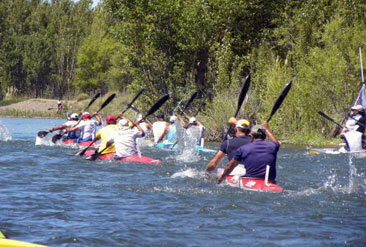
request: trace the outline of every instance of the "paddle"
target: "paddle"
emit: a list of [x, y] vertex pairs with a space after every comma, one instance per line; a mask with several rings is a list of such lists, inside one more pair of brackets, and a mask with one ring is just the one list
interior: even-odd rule
[[201, 103], [198, 108], [196, 112], [193, 116], [196, 117], [200, 111], [202, 107], [205, 103], [206, 100], [209, 94], [210, 96], [211, 92], [209, 91], [208, 91], [205, 96], [202, 100]]
[[193, 100], [197, 97], [198, 93], [198, 91], [197, 91], [195, 92], [194, 92], [186, 103], [186, 104], [182, 111], [181, 112], [182, 115], [188, 108]]
[[[159, 109], [170, 97], [170, 95], [168, 94], [159, 99], [149, 110], [145, 115], [139, 122], [141, 122], [149, 116], [151, 115]], [[95, 152], [88, 160], [95, 161], [97, 159], [108, 146], [106, 146], [106, 148], [105, 148], [99, 152]]]
[[318, 111], [318, 114], [325, 118], [326, 119], [336, 124], [339, 128], [343, 129], [343, 127], [338, 123], [330, 117], [324, 113], [320, 111]]
[[127, 107], [122, 113], [122, 114], [124, 113], [130, 108], [134, 107], [133, 104], [142, 93], [144, 92], [145, 88], [142, 88], [135, 96], [127, 106]]
[[281, 93], [276, 100], [271, 112], [268, 118], [267, 117], [267, 121], [268, 123], [271, 119], [273, 115], [274, 115], [281, 105], [283, 101], [287, 95], [289, 91], [291, 88], [292, 84], [292, 80], [288, 83], [287, 83]]
[[86, 158], [87, 160], [94, 161], [99, 158], [102, 153], [103, 152], [110, 146], [106, 146], [104, 149], [99, 152], [96, 151], [95, 153], [90, 156]]
[[[91, 100], [88, 105], [84, 110], [85, 111], [91, 106], [96, 99], [100, 97], [101, 93], [100, 92], [95, 95], [94, 96]], [[41, 138], [45, 137], [48, 133], [51, 133], [48, 131], [39, 131], [37, 134], [37, 136]], [[47, 110], [49, 110], [54, 108], [50, 108]], [[57, 138], [56, 142], [58, 140]], [[80, 113], [79, 116], [80, 118]]]
[[[116, 95], [117, 94], [112, 94], [105, 100], [98, 111], [94, 114], [91, 116], [94, 117], [96, 115], [112, 101]], [[52, 142], [55, 143], [60, 139], [61, 139], [64, 134], [58, 134], [52, 137]], [[92, 100], [84, 111], [89, 108], [90, 105], [94, 102], [96, 98]], [[82, 119], [81, 117], [75, 126], [79, 124]]]
[[[235, 111], [234, 117], [236, 118], [239, 112], [245, 98], [249, 88], [250, 84], [250, 80], [251, 78], [250, 73], [249, 73], [245, 80], [245, 81], [242, 87], [241, 91], [239, 95], [236, 112]], [[224, 136], [224, 140], [228, 139], [227, 138], [228, 133], [231, 131], [232, 127], [231, 124], [229, 128], [227, 131]]]
[[[128, 109], [133, 107], [133, 105], [132, 105], [143, 92], [144, 90], [144, 88], [142, 88], [135, 96], [127, 106], [126, 108], [122, 113], [122, 114], [126, 112]], [[75, 156], [83, 156], [87, 150], [91, 147], [96, 140], [95, 138], [90, 145], [89, 145], [84, 149], [76, 153]]]

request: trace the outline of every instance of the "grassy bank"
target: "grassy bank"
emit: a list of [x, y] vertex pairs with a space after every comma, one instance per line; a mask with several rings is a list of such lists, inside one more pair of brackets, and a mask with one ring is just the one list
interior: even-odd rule
[[[205, 140], [213, 142], [220, 142], [225, 131], [226, 121], [235, 107], [235, 99], [230, 98], [218, 103], [219, 97], [218, 97], [210, 104], [196, 116], [198, 120], [202, 122], [206, 127], [205, 136]], [[276, 127], [274, 120], [270, 125], [275, 135], [285, 144], [307, 145], [320, 146], [332, 146], [337, 147], [341, 141], [340, 138], [327, 138], [316, 130], [310, 131], [303, 131], [295, 133], [290, 133]], [[5, 110], [0, 108], [0, 116], [11, 117], [38, 118], [57, 118], [64, 119], [66, 112], [74, 113], [78, 113], [87, 106], [90, 101], [90, 98], [85, 99], [71, 100], [64, 100], [64, 109], [62, 114], [56, 114], [56, 109], [39, 111], [28, 110], [26, 106], [22, 110], [6, 109]], [[133, 96], [126, 94], [122, 94], [118, 93], [113, 102], [104, 108], [100, 113], [101, 117], [105, 117], [109, 114], [117, 114], [125, 109], [127, 105]], [[98, 110], [103, 103], [111, 93], [109, 93], [95, 101], [88, 111], [92, 113]], [[27, 99], [22, 98], [17, 100], [13, 99], [0, 102], [0, 104], [17, 103]], [[249, 119], [253, 122], [258, 122], [252, 116], [245, 114], [239, 115], [239, 117]], [[134, 118], [137, 114], [132, 110], [130, 110], [125, 113], [129, 118]], [[250, 111], [250, 107], [247, 106], [244, 110]], [[190, 111], [195, 113], [194, 105]], [[155, 121], [154, 117], [150, 117], [151, 122]], [[167, 112], [168, 110], [163, 108], [160, 110]], [[188, 111], [188, 115], [193, 114]], [[142, 110], [143, 114], [146, 110]]]

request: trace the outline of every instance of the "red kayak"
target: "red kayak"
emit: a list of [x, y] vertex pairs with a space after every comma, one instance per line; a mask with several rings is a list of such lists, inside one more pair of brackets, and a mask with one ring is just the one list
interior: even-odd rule
[[[135, 162], [149, 164], [153, 164], [162, 163], [162, 161], [154, 159], [149, 157], [143, 156], [141, 154], [141, 158], [139, 155], [133, 155], [128, 157], [120, 159], [117, 161], [128, 162]], [[114, 160], [113, 156], [114, 158], [115, 153], [109, 153], [105, 154], [101, 154], [103, 155], [99, 156], [99, 159], [106, 160]], [[86, 156], [90, 156], [94, 154], [95, 151], [93, 150], [87, 150], [84, 155]]]
[[[242, 189], [249, 190], [257, 191], [272, 192], [283, 192], [284, 189], [282, 188], [273, 181], [257, 178], [253, 178], [237, 176], [233, 175], [228, 175], [225, 180], [227, 184], [234, 187], [238, 187]], [[219, 170], [218, 168], [218, 175], [222, 174], [224, 169], [220, 168]]]
[[[68, 140], [64, 140], [63, 143], [66, 144], [77, 144], [83, 146], [87, 146], [91, 144], [93, 142], [91, 141], [82, 142], [78, 143], [75, 143], [75, 139], [66, 139]], [[92, 147], [94, 147], [99, 144], [96, 143], [93, 143]]]

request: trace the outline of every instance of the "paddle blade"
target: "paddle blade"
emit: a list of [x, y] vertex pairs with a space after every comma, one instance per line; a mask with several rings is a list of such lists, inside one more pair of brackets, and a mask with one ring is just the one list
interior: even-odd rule
[[197, 97], [198, 93], [198, 91], [194, 92], [196, 93], [193, 93], [187, 102], [181, 113], [182, 114], [187, 110], [193, 100]]
[[193, 116], [196, 117], [202, 108], [205, 103], [206, 100], [209, 95], [213, 93], [210, 91], [208, 91], [205, 96], [202, 100], [201, 103], [198, 108], [196, 112]]
[[236, 118], [239, 112], [244, 100], [249, 88], [250, 84], [250, 78], [251, 80], [250, 72], [246, 78], [241, 90], [238, 100], [236, 112], [235, 111], [234, 117]]
[[88, 105], [84, 110], [85, 112], [95, 101], [95, 100], [99, 98], [101, 94], [99, 91], [95, 96], [94, 94], [94, 96], [91, 100]]
[[130, 108], [137, 113], [140, 113], [139, 109], [133, 105], [132, 104]]
[[288, 93], [291, 88], [292, 84], [292, 80], [288, 83], [287, 83], [281, 93], [276, 100], [269, 117], [268, 117], [267, 121], [268, 123], [271, 119], [273, 115], [274, 115], [281, 105]]
[[57, 134], [52, 137], [52, 142], [55, 143], [62, 138], [63, 135], [59, 134]]
[[113, 94], [109, 96], [105, 101], [104, 103], [103, 101], [103, 103], [98, 111], [99, 112], [105, 107], [113, 100], [116, 95], [117, 94]]
[[171, 95], [167, 94], [166, 95], [160, 98], [150, 109], [146, 114], [144, 118], [144, 119], [153, 114], [170, 98], [170, 96]]
[[122, 114], [126, 112], [127, 110], [133, 106], [133, 104], [142, 93], [144, 92], [145, 88], [142, 88], [134, 97], [131, 101], [127, 106], [127, 107], [122, 113]]
[[46, 136], [49, 132], [47, 131], [39, 131], [37, 134], [38, 137], [42, 138]]

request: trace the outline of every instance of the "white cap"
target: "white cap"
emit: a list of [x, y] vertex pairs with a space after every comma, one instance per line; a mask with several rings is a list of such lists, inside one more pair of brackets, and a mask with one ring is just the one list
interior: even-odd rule
[[73, 119], [74, 119], [78, 118], [78, 114], [74, 113], [72, 114], [71, 114], [70, 118]]
[[175, 116], [171, 116], [169, 120], [169, 122], [174, 123], [177, 119], [177, 117]]
[[352, 119], [351, 119], [346, 122], [346, 126], [345, 127], [350, 131], [354, 129], [356, 125], [356, 121]]
[[128, 126], [128, 122], [129, 123], [126, 119], [120, 119], [118, 123], [119, 126], [124, 127], [124, 126]]
[[196, 123], [197, 121], [195, 117], [191, 117], [190, 119], [189, 117], [189, 123], [192, 124]]
[[351, 110], [355, 110], [363, 112], [364, 110], [363, 106], [361, 105], [356, 105], [352, 107], [351, 106]]
[[143, 116], [142, 118], [142, 114], [138, 114], [137, 119], [136, 117], [136, 121], [138, 121], [142, 120]]

